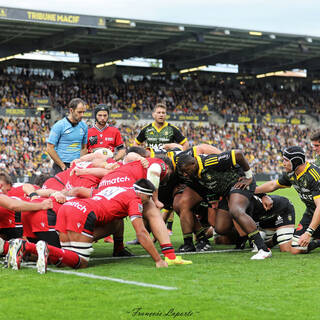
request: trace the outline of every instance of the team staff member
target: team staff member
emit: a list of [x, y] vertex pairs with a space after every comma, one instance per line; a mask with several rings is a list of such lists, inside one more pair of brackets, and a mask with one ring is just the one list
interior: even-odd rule
[[184, 137], [180, 130], [176, 127], [172, 125], [165, 121], [167, 113], [166, 112], [166, 105], [162, 103], [159, 103], [155, 105], [152, 115], [154, 122], [146, 126], [142, 129], [138, 135], [135, 140], [134, 145], [141, 145], [141, 143], [146, 142], [147, 147], [153, 148], [157, 151], [165, 144], [176, 142], [183, 146], [183, 151], [190, 147], [186, 137]]
[[117, 161], [123, 158], [126, 152], [124, 147], [123, 140], [121, 136], [120, 131], [115, 127], [108, 125], [109, 112], [109, 108], [103, 104], [99, 104], [94, 108], [95, 123], [93, 127], [88, 130], [88, 139], [87, 148], [89, 153], [93, 152], [101, 148], [109, 148], [112, 152], [116, 151], [117, 152], [114, 158]]
[[69, 167], [71, 162], [75, 159], [79, 158], [81, 154], [87, 153], [86, 146], [87, 143], [88, 129], [87, 125], [81, 121], [86, 110], [86, 104], [81, 98], [76, 98], [71, 100], [68, 106], [69, 110], [69, 115], [55, 123], [51, 129], [47, 143], [47, 151], [54, 162], [52, 170], [52, 175], [55, 175]]

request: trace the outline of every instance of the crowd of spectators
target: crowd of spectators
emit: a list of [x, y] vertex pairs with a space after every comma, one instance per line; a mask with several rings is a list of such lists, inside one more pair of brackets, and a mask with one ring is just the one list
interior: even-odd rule
[[288, 81], [282, 84], [276, 82], [272, 83], [267, 81], [261, 82], [255, 81], [251, 82], [230, 82], [226, 80], [209, 78], [199, 78], [195, 77], [186, 79], [178, 78], [174, 80], [166, 79], [153, 79], [145, 78], [139, 81], [129, 80], [125, 82], [121, 76], [110, 79], [95, 80], [76, 73], [64, 79], [61, 73], [54, 76], [41, 76], [30, 74], [26, 69], [20, 74], [6, 74], [3, 70], [0, 76], [0, 94], [2, 107], [35, 108], [34, 98], [41, 97], [49, 97], [54, 107], [64, 109], [72, 98], [79, 97], [88, 103], [89, 108], [93, 109], [96, 104], [106, 103], [113, 112], [121, 112], [125, 111], [137, 113], [142, 111], [149, 112], [157, 102], [165, 102], [169, 111], [177, 113], [199, 113], [214, 110], [224, 115], [246, 116], [250, 115], [261, 116], [280, 116], [285, 117], [302, 116], [296, 111], [302, 109], [313, 110], [320, 106], [320, 91], [314, 91], [302, 82], [297, 80], [296, 82]]
[[[177, 125], [184, 135], [188, 138], [190, 145], [195, 145], [201, 143], [208, 143], [214, 145], [224, 151], [237, 148], [244, 151], [253, 168], [256, 173], [268, 173], [272, 174], [281, 172], [282, 159], [281, 151], [285, 146], [292, 145], [299, 145], [304, 148], [309, 159], [313, 158], [311, 145], [309, 139], [309, 129], [296, 125], [243, 125], [227, 124], [224, 126], [198, 124], [195, 122], [182, 122]], [[11, 119], [0, 118], [1, 135], [0, 142], [0, 170], [6, 170], [15, 181], [30, 181], [31, 177], [43, 173], [49, 173], [51, 168], [50, 159], [46, 151], [46, 140], [50, 131], [50, 127], [46, 119], [39, 118], [35, 119], [25, 118]], [[132, 123], [123, 123], [118, 125], [126, 147], [130, 146], [143, 126]], [[89, 119], [88, 124], [92, 123]]]
[[[271, 115], [287, 117], [296, 116], [295, 110], [303, 108], [320, 109], [319, 91], [311, 91], [300, 83], [287, 82], [286, 86], [272, 85], [268, 83], [241, 84], [235, 85], [222, 80], [190, 78], [186, 80], [180, 78], [175, 80], [154, 80], [145, 78], [139, 81], [125, 81], [121, 78], [95, 81], [80, 75], [72, 75], [64, 79], [61, 74], [53, 77], [34, 75], [25, 70], [20, 74], [9, 74], [0, 71], [0, 103], [2, 108], [35, 108], [34, 98], [49, 97], [54, 108], [63, 110], [72, 98], [79, 97], [85, 100], [91, 110], [97, 103], [106, 103], [113, 113], [125, 111], [133, 113], [142, 111], [150, 113], [156, 102], [166, 102], [169, 112], [194, 114], [214, 110], [224, 115], [259, 116]], [[212, 144], [223, 150], [238, 148], [244, 150], [256, 173], [275, 173], [281, 171], [281, 150], [288, 145], [300, 145], [306, 150], [308, 157], [312, 159], [312, 151], [308, 138], [309, 130], [295, 125], [273, 125], [269, 123], [240, 125], [229, 123], [221, 127], [216, 125], [200, 126], [193, 122], [188, 122], [178, 125], [192, 146], [202, 142]], [[36, 174], [49, 172], [51, 165], [46, 150], [46, 139], [51, 128], [45, 117], [35, 119], [23, 118], [14, 119], [0, 119], [0, 169], [5, 169], [15, 179], [27, 181]], [[130, 146], [140, 129], [141, 125], [119, 123], [118, 125], [126, 146]]]

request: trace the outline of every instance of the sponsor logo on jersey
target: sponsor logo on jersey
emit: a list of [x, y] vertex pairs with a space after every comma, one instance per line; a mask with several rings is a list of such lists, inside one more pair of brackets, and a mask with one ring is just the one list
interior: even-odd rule
[[117, 183], [130, 181], [131, 179], [129, 177], [125, 176], [126, 177], [119, 177], [111, 179], [101, 181], [100, 185], [98, 186], [106, 186], [113, 185]]
[[84, 213], [86, 213], [87, 209], [86, 206], [81, 204], [77, 202], [70, 202], [72, 201], [65, 203], [65, 205], [68, 205], [74, 207], [78, 209]]
[[70, 190], [74, 187], [68, 182], [70, 181], [68, 181], [65, 186], [65, 188], [68, 190]]
[[275, 224], [276, 226], [282, 224], [283, 222], [283, 218], [280, 216], [278, 216], [276, 222], [275, 220]]

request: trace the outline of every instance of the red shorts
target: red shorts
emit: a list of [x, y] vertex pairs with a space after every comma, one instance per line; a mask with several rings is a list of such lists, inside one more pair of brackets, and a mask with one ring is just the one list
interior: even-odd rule
[[15, 218], [16, 220], [15, 213], [15, 212], [7, 210], [6, 212], [1, 212], [0, 215], [0, 228], [14, 228], [16, 227]]
[[88, 237], [92, 238], [96, 220], [96, 216], [93, 211], [86, 208], [85, 204], [81, 203], [81, 201], [69, 201], [60, 208], [57, 217], [56, 230], [62, 233], [67, 233], [67, 231], [71, 231], [82, 234]]
[[30, 211], [22, 212], [23, 235], [23, 236], [27, 237], [36, 238], [36, 236], [33, 232], [46, 232], [55, 231], [56, 218], [56, 214], [53, 210], [49, 209], [49, 210]]

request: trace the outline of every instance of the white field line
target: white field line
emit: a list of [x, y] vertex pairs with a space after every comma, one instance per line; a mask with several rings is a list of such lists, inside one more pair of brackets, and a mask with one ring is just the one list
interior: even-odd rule
[[[175, 287], [172, 287], [159, 285], [148, 283], [134, 281], [126, 280], [118, 278], [114, 278], [87, 273], [82, 273], [74, 271], [65, 270], [61, 270], [49, 268], [47, 268], [47, 272], [48, 271], [56, 273], [60, 273], [69, 275], [73, 275], [81, 277], [89, 278], [94, 279], [106, 281], [118, 282], [119, 283], [133, 285], [143, 287], [148, 287], [163, 290], [176, 290], [179, 288]], [[24, 263], [23, 266], [30, 268], [36, 269], [35, 263]]]
[[[176, 255], [191, 255], [200, 254], [219, 253], [238, 252], [248, 251], [252, 249], [242, 249], [244, 250], [238, 249], [224, 249], [222, 250], [215, 250], [200, 252], [186, 252], [182, 253], [176, 252]], [[144, 258], [150, 258], [150, 255], [146, 254], [147, 255], [126, 256], [122, 257], [104, 257], [90, 258], [90, 261], [95, 261], [114, 260], [125, 259]]]
[[[111, 281], [126, 284], [139, 286], [144, 287], [149, 287], [157, 289], [166, 290], [177, 290], [177, 287], [171, 287], [158, 285], [154, 284], [139, 282], [108, 277], [95, 275], [96, 274], [82, 273], [73, 271], [53, 269], [48, 267], [47, 270], [51, 272], [72, 275], [94, 279], [106, 281]], [[238, 250], [236, 249], [226, 249], [224, 250], [214, 250], [202, 252], [195, 252], [177, 253], [180, 255], [205, 254], [208, 253], [221, 253], [232, 252], [247, 251], [251, 249]], [[151, 257], [148, 255], [138, 255], [140, 256], [118, 257], [107, 257], [95, 258], [89, 259], [94, 261], [109, 260], [127, 259], [138, 258], [146, 258]], [[32, 262], [22, 263], [23, 266], [31, 268], [36, 268], [35, 263]]]

